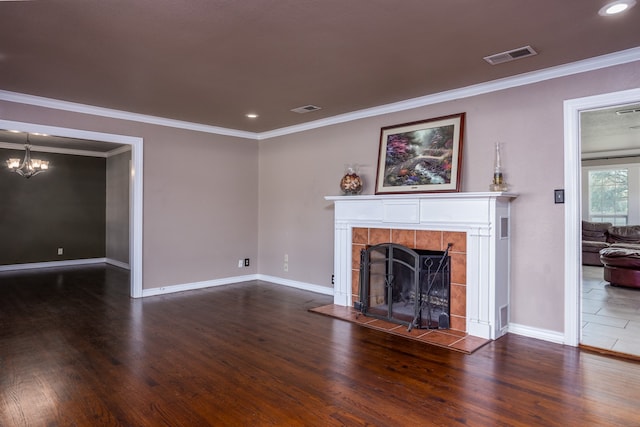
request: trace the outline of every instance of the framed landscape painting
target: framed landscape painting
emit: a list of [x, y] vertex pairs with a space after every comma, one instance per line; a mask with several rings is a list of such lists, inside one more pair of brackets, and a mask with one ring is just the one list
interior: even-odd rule
[[385, 127], [381, 129], [380, 145], [375, 194], [384, 194], [422, 192], [460, 192], [460, 180], [465, 112], [452, 115], [399, 125]]

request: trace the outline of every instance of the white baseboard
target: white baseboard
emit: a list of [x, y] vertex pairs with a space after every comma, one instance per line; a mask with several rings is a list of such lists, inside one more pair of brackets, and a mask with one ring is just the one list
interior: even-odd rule
[[106, 263], [107, 263], [114, 266], [128, 270], [130, 270], [130, 266], [129, 263], [127, 263], [116, 260], [110, 258], [106, 258]]
[[309, 291], [322, 294], [329, 295], [333, 296], [334, 292], [333, 287], [327, 287], [314, 284], [296, 281], [291, 280], [269, 275], [258, 274], [256, 279], [290, 287], [291, 287]]
[[277, 277], [258, 274], [251, 274], [253, 275], [237, 276], [212, 280], [174, 285], [159, 287], [157, 288], [143, 289], [142, 296], [145, 297], [172, 293], [193, 290], [202, 289], [210, 287], [219, 286], [255, 280], [260, 280], [272, 283], [300, 289], [327, 295], [333, 295], [333, 289], [326, 287], [302, 282], [294, 281]]
[[515, 334], [538, 339], [555, 343], [560, 344], [565, 344], [565, 337], [564, 333], [544, 329], [536, 328], [524, 325], [518, 324], [510, 323], [508, 328], [508, 332]]
[[0, 271], [13, 271], [31, 269], [33, 269], [73, 266], [95, 264], [104, 263], [108, 262], [106, 258], [93, 258], [91, 259], [68, 260], [60, 261], [43, 262], [33, 263], [29, 263], [8, 265], [4, 265], [0, 266]]
[[142, 293], [142, 297], [145, 297], [172, 293], [200, 289], [249, 281], [259, 279], [256, 274], [230, 277], [221, 279], [209, 280], [197, 282], [174, 285], [159, 287], [157, 288], [143, 289]]

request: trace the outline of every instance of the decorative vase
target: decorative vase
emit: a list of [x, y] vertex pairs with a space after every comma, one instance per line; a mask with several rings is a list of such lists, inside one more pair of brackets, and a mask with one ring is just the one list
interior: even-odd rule
[[363, 189], [363, 182], [361, 178], [358, 174], [357, 166], [353, 165], [350, 165], [345, 168], [345, 174], [342, 178], [340, 182], [340, 189], [344, 195], [356, 195], [361, 193]]
[[495, 146], [495, 151], [494, 170], [492, 183], [490, 186], [490, 191], [507, 191], [508, 187], [504, 177], [501, 164], [500, 147], [500, 143], [496, 141]]

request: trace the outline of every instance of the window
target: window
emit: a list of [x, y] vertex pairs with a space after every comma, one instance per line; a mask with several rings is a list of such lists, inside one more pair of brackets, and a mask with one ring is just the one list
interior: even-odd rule
[[590, 170], [588, 175], [589, 197], [589, 220], [595, 222], [610, 222], [616, 225], [627, 225], [629, 213], [628, 210], [628, 198], [629, 190], [628, 169], [608, 169]]

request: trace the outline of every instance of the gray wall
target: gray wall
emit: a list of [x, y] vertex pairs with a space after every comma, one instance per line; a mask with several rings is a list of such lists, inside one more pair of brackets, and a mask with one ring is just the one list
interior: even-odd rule
[[[143, 284], [145, 289], [258, 273], [329, 287], [333, 266], [333, 206], [322, 197], [338, 194], [338, 184], [346, 163], [359, 163], [366, 182], [366, 193], [373, 193], [380, 127], [461, 112], [467, 112], [462, 178], [462, 191], [487, 191], [492, 173], [494, 142], [503, 142], [503, 156], [506, 179], [520, 196], [513, 203], [512, 222], [511, 321], [516, 324], [562, 332], [564, 325], [564, 205], [553, 204], [553, 190], [564, 185], [564, 163], [563, 100], [640, 87], [640, 63], [636, 62], [481, 95], [260, 141], [204, 133], [9, 102], [0, 101], [0, 115], [3, 119], [140, 137], [144, 139]], [[237, 259], [247, 257], [259, 260], [246, 269], [237, 269]], [[289, 254], [289, 272], [283, 272], [283, 256]]]
[[[333, 270], [333, 206], [323, 196], [340, 194], [338, 184], [347, 163], [358, 163], [365, 183], [364, 194], [373, 194], [381, 127], [458, 113], [466, 112], [462, 175], [462, 192], [488, 192], [492, 177], [494, 142], [501, 141], [503, 164], [510, 190], [520, 195], [512, 204], [511, 323], [560, 332], [564, 330], [564, 204], [554, 204], [553, 190], [564, 187], [564, 130], [563, 101], [570, 99], [640, 87], [640, 63], [637, 62], [413, 109], [359, 120], [260, 141], [260, 236], [259, 240], [260, 274], [330, 287]], [[283, 271], [283, 254], [289, 255], [288, 272]]]
[[[27, 180], [4, 167], [0, 168], [0, 264], [4, 265], [88, 258], [105, 257], [105, 159], [91, 157], [33, 152], [32, 157], [50, 161], [50, 170]], [[10, 157], [24, 157], [24, 151], [0, 149], [0, 158], [3, 162]], [[63, 247], [63, 255], [56, 255], [59, 247]]]
[[130, 169], [131, 151], [127, 151], [107, 158], [106, 163], [106, 257], [111, 260], [114, 260], [129, 265], [129, 251], [130, 243], [129, 239], [130, 192]]

